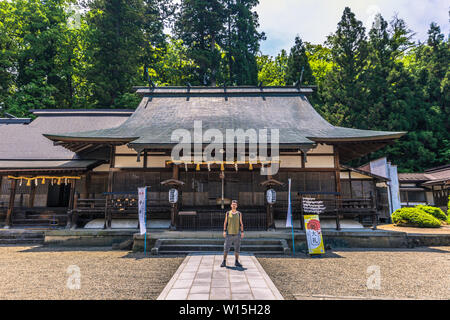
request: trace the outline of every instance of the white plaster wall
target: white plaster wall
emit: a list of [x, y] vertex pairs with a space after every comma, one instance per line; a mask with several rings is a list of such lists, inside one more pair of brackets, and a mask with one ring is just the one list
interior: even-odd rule
[[334, 156], [309, 156], [311, 157], [307, 157], [307, 162], [305, 163], [305, 167], [308, 168], [334, 168]]

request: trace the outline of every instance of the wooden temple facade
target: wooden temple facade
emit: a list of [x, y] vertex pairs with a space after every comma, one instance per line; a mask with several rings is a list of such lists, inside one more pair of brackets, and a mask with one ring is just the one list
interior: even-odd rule
[[[140, 87], [136, 90], [143, 98], [136, 111], [118, 110], [37, 111], [37, 119], [26, 125], [0, 126], [0, 135], [6, 137], [0, 144], [0, 174], [2, 178], [0, 198], [0, 219], [8, 226], [20, 225], [24, 221], [47, 219], [50, 225], [78, 228], [85, 226], [95, 219], [102, 219], [104, 228], [114, 228], [114, 221], [121, 219], [137, 219], [137, 187], [148, 186], [147, 209], [149, 220], [170, 220], [170, 228], [180, 230], [214, 230], [223, 227], [223, 215], [233, 198], [237, 200], [247, 230], [264, 230], [276, 227], [276, 221], [285, 220], [288, 203], [288, 179], [291, 179], [291, 196], [294, 219], [302, 219], [302, 197], [312, 197], [322, 200], [327, 208], [320, 217], [334, 219], [339, 230], [341, 218], [369, 219], [375, 226], [379, 217], [380, 198], [379, 187], [386, 182], [385, 178], [345, 166], [345, 162], [377, 150], [401, 137], [404, 133], [336, 127], [324, 120], [309, 103], [307, 96], [312, 92], [312, 88], [288, 87], [236, 87], [222, 88], [200, 87]], [[279, 131], [278, 157], [276, 163], [280, 168], [273, 174], [261, 174], [275, 162], [251, 160], [251, 149], [244, 147], [245, 159], [239, 158], [235, 150], [231, 156], [222, 148], [223, 161], [206, 161], [193, 157], [188, 161], [173, 160], [172, 152], [177, 143], [171, 136], [176, 129], [183, 129], [194, 136], [194, 121], [201, 121], [204, 131], [211, 129], [224, 133], [228, 129], [275, 129]], [[14, 151], [14, 156], [8, 156], [8, 150], [15, 148], [14, 139], [31, 135], [36, 139], [33, 146], [23, 138], [21, 147], [24, 153]], [[176, 204], [169, 203], [168, 193], [171, 188], [178, 189], [179, 199]], [[267, 202], [266, 193], [268, 189], [276, 190], [276, 201], [272, 204]], [[204, 151], [209, 143], [202, 143], [199, 151]], [[37, 145], [42, 147], [26, 156]]]

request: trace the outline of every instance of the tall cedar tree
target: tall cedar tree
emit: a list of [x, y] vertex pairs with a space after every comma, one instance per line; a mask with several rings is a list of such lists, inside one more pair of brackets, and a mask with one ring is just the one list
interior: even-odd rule
[[[299, 81], [302, 75], [302, 84], [307, 85], [311, 85], [315, 83], [314, 77], [306, 53], [306, 49], [305, 45], [300, 37], [296, 35], [294, 46], [291, 48], [287, 63], [286, 80], [287, 84], [291, 85]], [[303, 75], [301, 74], [303, 69]]]
[[123, 100], [123, 96], [130, 92], [132, 86], [142, 81], [143, 67], [144, 60], [149, 58], [151, 54], [148, 49], [149, 43], [153, 41], [159, 41], [162, 36], [162, 24], [158, 23], [158, 14], [152, 2], [139, 0], [94, 0], [90, 5], [90, 10], [87, 22], [90, 30], [90, 45], [88, 55], [91, 60], [92, 67], [88, 74], [88, 80], [94, 84], [93, 95], [96, 104], [101, 107], [119, 106]]
[[190, 58], [192, 58], [199, 67], [194, 76], [192, 84], [201, 85], [209, 84], [215, 86], [221, 55], [219, 49], [223, 43], [225, 28], [226, 12], [222, 1], [216, 0], [182, 0], [180, 10], [176, 21], [174, 30], [177, 37], [182, 40], [188, 49]]
[[323, 85], [321, 93], [321, 97], [324, 102], [323, 110], [324, 114], [329, 121], [335, 125], [352, 127], [356, 125], [355, 116], [360, 114], [365, 107], [363, 83], [358, 80], [365, 66], [367, 54], [367, 44], [365, 32], [362, 22], [356, 19], [354, 13], [346, 6], [338, 26], [336, 33], [328, 37], [327, 43], [330, 47], [334, 64], [332, 70], [328, 73]]
[[234, 85], [256, 85], [258, 82], [258, 71], [256, 58], [260, 45], [260, 41], [265, 39], [265, 32], [258, 32], [257, 29], [259, 27], [258, 16], [256, 12], [252, 10], [259, 4], [259, 0], [225, 0], [224, 4], [226, 11], [226, 37], [224, 45], [226, 49], [228, 77], [224, 76], [224, 81]]

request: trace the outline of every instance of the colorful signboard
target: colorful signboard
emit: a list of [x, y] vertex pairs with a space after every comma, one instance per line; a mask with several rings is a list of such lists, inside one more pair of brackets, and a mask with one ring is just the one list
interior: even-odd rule
[[303, 197], [302, 202], [303, 209], [304, 217], [305, 228], [309, 254], [323, 254], [325, 253], [320, 223], [319, 216], [320, 213], [324, 212], [325, 208], [323, 201], [313, 198]]
[[304, 216], [306, 235], [308, 246], [309, 254], [323, 254], [325, 253], [322, 235], [320, 224], [319, 217], [318, 215], [306, 215]]

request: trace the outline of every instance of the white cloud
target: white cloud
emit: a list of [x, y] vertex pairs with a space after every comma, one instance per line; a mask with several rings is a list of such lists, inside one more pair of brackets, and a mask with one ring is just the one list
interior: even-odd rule
[[406, 22], [409, 28], [416, 32], [416, 40], [424, 41], [427, 37], [427, 32], [431, 21], [439, 24], [444, 35], [449, 33], [449, 0], [323, 0], [260, 0], [260, 4], [256, 8], [259, 18], [260, 30], [266, 32], [267, 38], [261, 45], [261, 52], [275, 56], [282, 49], [289, 50], [293, 44], [295, 36], [299, 34], [303, 40], [317, 44], [325, 42], [327, 36], [335, 31], [345, 6], [349, 6], [358, 19], [362, 21], [366, 29], [370, 28], [376, 13], [381, 13], [385, 19], [389, 21], [395, 13]]

